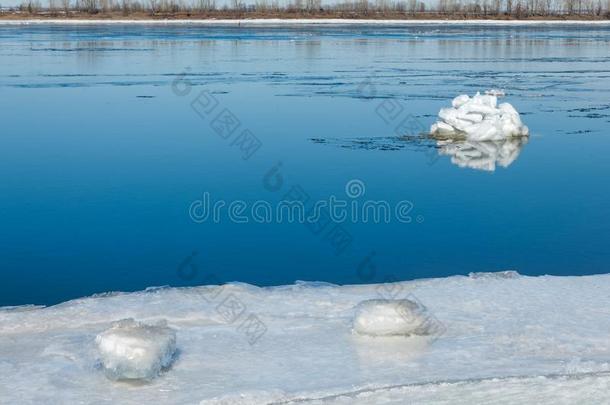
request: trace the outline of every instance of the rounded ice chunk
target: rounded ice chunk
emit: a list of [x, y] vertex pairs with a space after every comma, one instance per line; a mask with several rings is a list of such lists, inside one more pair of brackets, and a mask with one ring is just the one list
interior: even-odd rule
[[477, 141], [494, 141], [506, 139], [512, 137], [527, 136], [529, 132], [528, 128], [522, 124], [519, 114], [512, 105], [505, 103], [497, 105], [497, 97], [493, 95], [482, 95], [478, 93], [471, 98], [467, 95], [461, 95], [452, 100], [452, 107], [441, 109], [438, 114], [439, 120], [429, 129], [432, 135], [450, 136], [454, 135], [464, 137], [468, 140]]
[[96, 338], [96, 343], [99, 351], [101, 362], [107, 377], [113, 380], [152, 380], [159, 374], [162, 369], [171, 366], [176, 348], [176, 335], [174, 330], [166, 326], [166, 321], [153, 325], [137, 322], [132, 319], [124, 319], [113, 324], [111, 328], [99, 334]]
[[421, 335], [426, 335], [431, 334], [430, 324], [425, 307], [414, 301], [407, 299], [374, 299], [361, 302], [356, 307], [356, 312], [353, 321], [353, 331], [359, 334], [372, 336]]
[[443, 134], [445, 133], [450, 134], [454, 132], [454, 128], [450, 125], [446, 123], [440, 121], [434, 124], [433, 124], [431, 128], [431, 132], [439, 134]]

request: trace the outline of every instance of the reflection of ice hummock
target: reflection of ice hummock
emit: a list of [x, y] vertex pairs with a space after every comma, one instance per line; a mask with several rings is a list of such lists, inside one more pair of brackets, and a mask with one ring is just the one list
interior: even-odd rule
[[508, 102], [497, 105], [497, 97], [493, 95], [481, 95], [477, 93], [473, 98], [463, 94], [452, 100], [452, 107], [441, 109], [438, 115], [440, 120], [431, 126], [431, 136], [452, 137], [464, 137], [468, 140], [483, 141], [501, 140], [512, 137], [527, 136], [529, 132], [528, 128], [522, 124], [519, 114]]
[[494, 141], [468, 141], [442, 140], [437, 142], [439, 149], [439, 154], [451, 156], [451, 162], [457, 166], [489, 171], [494, 171], [497, 164], [503, 167], [507, 167], [515, 161], [519, 155], [523, 147], [527, 142], [527, 137], [513, 138]]

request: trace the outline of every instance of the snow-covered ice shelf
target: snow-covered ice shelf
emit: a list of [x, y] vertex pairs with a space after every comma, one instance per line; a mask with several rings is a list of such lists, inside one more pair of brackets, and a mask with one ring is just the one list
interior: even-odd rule
[[[85, 298], [46, 308], [35, 307], [0, 309], [0, 404], [79, 403], [164, 404], [181, 403], [270, 403], [302, 399], [306, 403], [352, 404], [391, 403], [472, 403], [473, 398], [492, 403], [610, 403], [610, 275], [579, 277], [523, 277], [510, 272], [496, 275], [476, 275], [414, 281], [390, 285], [337, 286], [305, 283], [271, 288], [259, 288], [242, 284], [184, 289], [164, 288], [138, 292]], [[152, 324], [163, 318], [176, 333], [178, 353], [172, 367], [147, 384], [108, 381], [100, 364], [95, 337], [112, 326], [115, 321], [130, 318]], [[426, 336], [370, 337], [352, 333], [352, 321], [358, 304], [364, 300], [384, 298], [417, 298], [444, 327], [444, 333], [432, 339]], [[265, 328], [253, 328], [253, 319], [260, 320]], [[264, 332], [258, 339], [251, 339], [254, 333]]]
[[137, 25], [201, 25], [274, 26], [315, 25], [360, 25], [383, 26], [444, 25], [509, 26], [564, 26], [568, 25], [587, 26], [610, 26], [610, 21], [606, 20], [487, 20], [483, 19], [475, 20], [447, 19], [443, 20], [437, 19], [426, 20], [414, 19], [405, 19], [401, 20], [393, 19], [388, 20], [378, 19], [352, 19], [348, 18], [342, 19], [321, 18], [305, 19], [290, 18], [286, 19], [274, 18], [248, 19], [134, 19], [77, 19], [47, 18], [43, 19], [18, 19], [14, 20], [0, 19], [0, 25], [50, 25], [54, 24], [67, 25], [120, 25], [124, 24]]

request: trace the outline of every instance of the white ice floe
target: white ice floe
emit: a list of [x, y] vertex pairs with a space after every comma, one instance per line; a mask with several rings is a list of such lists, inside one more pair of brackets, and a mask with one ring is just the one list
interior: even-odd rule
[[461, 95], [452, 100], [452, 107], [441, 109], [438, 115], [439, 119], [430, 129], [432, 135], [447, 137], [458, 136], [474, 141], [489, 141], [502, 140], [512, 137], [527, 136], [529, 132], [528, 128], [522, 124], [519, 114], [511, 104], [507, 103], [497, 104], [497, 97], [493, 95], [482, 95], [478, 92], [475, 96]]
[[[167, 288], [78, 299], [53, 307], [0, 310], [0, 403], [5, 404], [224, 404], [311, 403], [322, 404], [379, 404], [432, 403], [459, 404], [478, 403], [509, 404], [610, 403], [610, 316], [610, 275], [578, 277], [530, 277], [504, 273], [489, 275], [479, 274], [378, 285], [337, 286], [313, 283], [263, 288], [241, 284], [187, 288]], [[108, 380], [96, 366], [100, 356], [94, 337], [111, 326], [113, 320], [132, 318], [151, 324], [164, 317], [177, 334], [180, 355], [168, 370], [146, 384], [125, 384]], [[352, 332], [352, 322], [359, 302], [372, 299], [410, 299], [414, 296], [447, 329], [435, 339], [430, 336], [369, 338]], [[262, 337], [253, 326], [253, 316], [266, 326]], [[260, 337], [251, 345], [253, 333]]]
[[497, 165], [503, 167], [507, 167], [513, 163], [518, 157], [522, 149], [527, 142], [528, 137], [514, 137], [501, 140], [487, 141], [453, 140], [449, 139], [437, 141], [438, 151], [440, 155], [446, 155], [451, 157], [451, 162], [460, 167], [468, 168], [487, 171], [495, 171]]
[[96, 343], [98, 347], [100, 358], [106, 374], [112, 380], [151, 380], [157, 376], [163, 368], [169, 367], [176, 351], [176, 332], [167, 326], [165, 322], [161, 322], [154, 325], [145, 324], [131, 319], [125, 319], [113, 324], [111, 328], [99, 334], [96, 338]]
[[498, 97], [503, 97], [506, 95], [504, 90], [502, 89], [488, 89], [490, 90], [486, 90], [485, 93], [486, 95], [490, 95]]
[[415, 335], [427, 335], [431, 333], [428, 320], [428, 315], [424, 307], [415, 301], [407, 299], [374, 299], [361, 302], [357, 307], [353, 322], [353, 329], [357, 334], [376, 336], [391, 336], [402, 335], [406, 336]]

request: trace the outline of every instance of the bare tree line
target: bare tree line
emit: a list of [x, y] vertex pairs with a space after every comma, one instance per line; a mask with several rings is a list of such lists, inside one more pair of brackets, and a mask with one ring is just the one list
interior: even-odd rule
[[436, 5], [431, 6], [419, 0], [351, 0], [330, 4], [322, 4], [322, 0], [251, 0], [247, 3], [243, 0], [227, 0], [220, 5], [214, 0], [61, 0], [49, 0], [45, 7], [37, 0], [26, 0], [14, 10], [33, 14], [40, 13], [69, 15], [74, 13], [101, 14], [109, 13], [127, 15], [135, 13], [147, 13], [153, 15], [167, 15], [176, 14], [187, 15], [208, 14], [216, 12], [261, 13], [288, 13], [292, 12], [318, 14], [347, 13], [355, 13], [359, 15], [378, 14], [432, 15], [465, 17], [474, 16], [505, 16], [519, 18], [553, 16], [585, 16], [610, 18], [610, 0], [438, 0]]
[[605, 5], [603, 0], [476, 0], [461, 2], [458, 0], [439, 0], [437, 11], [444, 14], [458, 13], [462, 12], [487, 15], [498, 15], [503, 14], [512, 15], [516, 17], [541, 16], [564, 15], [579, 15], [602, 16], [607, 15], [610, 8], [610, 0], [605, 0]]

